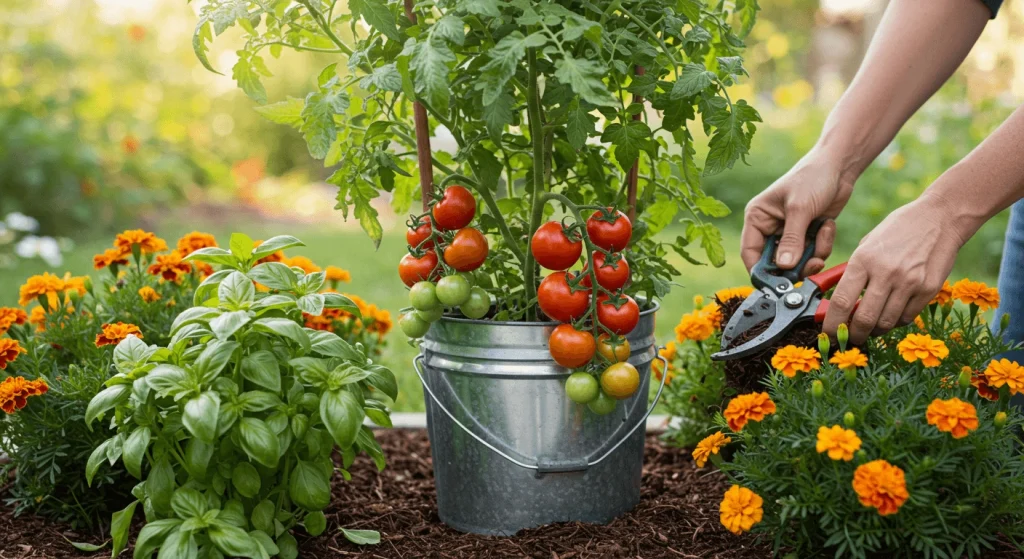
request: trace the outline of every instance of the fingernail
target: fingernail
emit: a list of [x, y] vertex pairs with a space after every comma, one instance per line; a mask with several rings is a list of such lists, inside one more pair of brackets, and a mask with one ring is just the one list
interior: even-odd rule
[[788, 266], [792, 264], [793, 259], [793, 255], [788, 252], [782, 252], [777, 259], [777, 263], [782, 266]]

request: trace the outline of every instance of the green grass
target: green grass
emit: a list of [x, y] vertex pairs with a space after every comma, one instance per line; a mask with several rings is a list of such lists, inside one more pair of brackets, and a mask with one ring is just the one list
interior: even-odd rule
[[[321, 266], [332, 265], [343, 267], [352, 273], [352, 283], [342, 288], [391, 312], [393, 319], [397, 321], [398, 309], [407, 306], [406, 292], [397, 276], [396, 267], [405, 250], [404, 234], [400, 228], [387, 231], [379, 249], [375, 251], [372, 243], [361, 231], [328, 226], [304, 226], [252, 223], [247, 219], [228, 218], [229, 224], [207, 229], [198, 228], [216, 235], [221, 244], [226, 244], [228, 236], [233, 229], [243, 231], [255, 238], [267, 238], [276, 234], [292, 234], [303, 240], [307, 245], [304, 249], [288, 251], [290, 255], [305, 255]], [[739, 257], [739, 233], [733, 222], [729, 222], [722, 234], [728, 257], [726, 266], [718, 269], [688, 265], [677, 257], [674, 263], [683, 274], [676, 280], [677, 286], [663, 302], [657, 322], [658, 340], [662, 343], [672, 338], [674, 327], [681, 315], [691, 310], [693, 296], [699, 294], [708, 295], [721, 288], [749, 283], [749, 279]], [[417, 352], [396, 328], [388, 337], [388, 343], [381, 360], [394, 371], [399, 380], [401, 394], [396, 404], [396, 411], [423, 411], [423, 392], [410, 363]], [[26, 277], [49, 270], [41, 261], [23, 261], [18, 267], [0, 272], [0, 305], [16, 305], [18, 287]], [[62, 273], [66, 270], [79, 275], [92, 270], [91, 257], [108, 246], [113, 240], [109, 238], [82, 240], [72, 253], [68, 254], [63, 269], [50, 271]], [[171, 243], [181, 235], [196, 228], [176, 224], [162, 227], [156, 232]], [[837, 254], [829, 261], [839, 263], [849, 254]], [[674, 237], [678, 232], [665, 233]]]

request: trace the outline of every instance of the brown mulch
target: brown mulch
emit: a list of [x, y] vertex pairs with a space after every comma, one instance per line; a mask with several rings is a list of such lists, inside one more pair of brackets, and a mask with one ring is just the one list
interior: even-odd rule
[[[771, 556], [769, 548], [750, 537], [736, 537], [724, 530], [718, 521], [718, 505], [725, 487], [724, 476], [709, 468], [697, 470], [687, 451], [667, 448], [652, 435], [647, 439], [641, 501], [636, 509], [607, 525], [564, 523], [524, 531], [512, 538], [467, 535], [444, 526], [438, 518], [429, 444], [424, 430], [392, 430], [377, 433], [388, 460], [388, 467], [380, 474], [368, 459], [360, 456], [351, 469], [352, 481], [346, 482], [335, 475], [332, 504], [326, 512], [330, 526], [324, 535], [301, 542], [300, 557], [451, 558], [531, 557], [549, 559], [622, 558], [758, 558]], [[105, 540], [81, 535], [31, 516], [13, 517], [9, 509], [0, 511], [6, 529], [0, 539], [0, 559], [109, 557], [109, 548], [93, 554], [80, 553], [64, 540], [101, 542]], [[348, 542], [337, 529], [338, 525], [351, 529], [376, 529], [382, 533], [381, 544], [362, 548]]]

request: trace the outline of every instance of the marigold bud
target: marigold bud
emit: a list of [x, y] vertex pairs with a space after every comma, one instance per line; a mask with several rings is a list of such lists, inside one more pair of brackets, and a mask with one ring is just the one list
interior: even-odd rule
[[856, 420], [855, 414], [849, 411], [844, 414], [844, 424], [850, 428], [854, 427]]
[[857, 376], [857, 372], [856, 368], [852, 367], [847, 367], [849, 368], [844, 369], [844, 376], [846, 380], [850, 382], [854, 382]]
[[877, 379], [877, 385], [878, 389], [884, 391], [888, 390], [888, 384], [887, 379], [884, 375], [880, 375]]
[[811, 390], [812, 397], [819, 398], [824, 395], [824, 386], [821, 380], [816, 380], [812, 381]]
[[1010, 323], [1010, 313], [1003, 313], [1000, 318], [1000, 331], [1003, 331], [1007, 329]]
[[868, 458], [868, 456], [865, 450], [861, 449], [862, 450], [858, 450], [855, 454], [855, 457], [858, 463], [862, 463], [866, 461]]
[[704, 297], [699, 294], [693, 297], [694, 309], [698, 310], [702, 309], [704, 305]]
[[841, 351], [845, 351], [846, 349], [849, 338], [849, 331], [848, 327], [845, 323], [841, 323], [838, 327], [837, 332], [837, 338]]
[[958, 382], [961, 388], [969, 388], [971, 385], [971, 380], [973, 375], [973, 371], [970, 367], [964, 366], [961, 371], [958, 377]]
[[994, 418], [994, 422], [995, 426], [999, 428], [1003, 427], [1007, 423], [1008, 417], [1006, 412], [1001, 411], [997, 412]]
[[931, 468], [935, 465], [935, 461], [933, 457], [927, 454], [922, 460], [921, 465], [925, 468]]
[[828, 335], [823, 332], [818, 334], [817, 341], [818, 339], [818, 346], [819, 352], [823, 359], [827, 359], [830, 349], [830, 340]]
[[948, 318], [952, 311], [953, 307], [953, 302], [949, 301], [941, 307], [941, 315], [943, 322]]

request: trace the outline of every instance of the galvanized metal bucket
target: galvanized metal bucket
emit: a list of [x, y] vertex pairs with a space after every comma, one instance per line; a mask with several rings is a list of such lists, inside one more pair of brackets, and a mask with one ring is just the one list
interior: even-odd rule
[[440, 518], [445, 524], [464, 532], [510, 536], [523, 529], [561, 521], [605, 523], [632, 509], [639, 502], [646, 419], [663, 391], [664, 375], [653, 404], [647, 405], [651, 363], [659, 357], [654, 341], [655, 308], [643, 312], [638, 326], [628, 337], [633, 351], [629, 361], [639, 370], [641, 383], [636, 395], [620, 402], [615, 412], [601, 417], [566, 398], [563, 383], [571, 372], [551, 361], [547, 341], [556, 323], [494, 322], [445, 317], [433, 325], [421, 344], [422, 352], [413, 363], [425, 389], [428, 432], [431, 444]]

